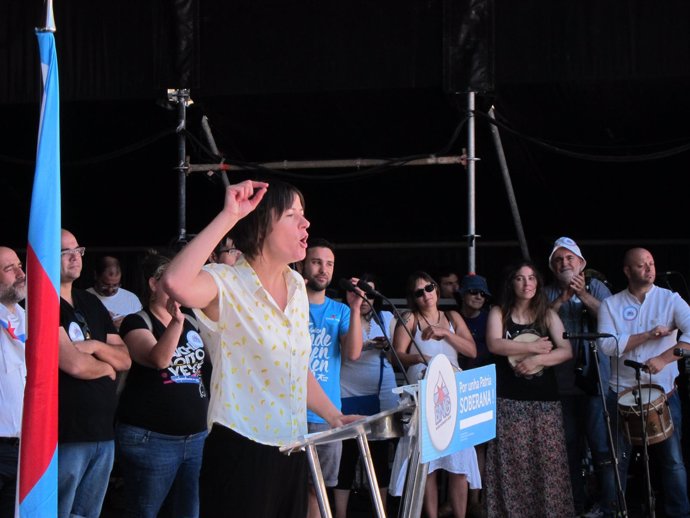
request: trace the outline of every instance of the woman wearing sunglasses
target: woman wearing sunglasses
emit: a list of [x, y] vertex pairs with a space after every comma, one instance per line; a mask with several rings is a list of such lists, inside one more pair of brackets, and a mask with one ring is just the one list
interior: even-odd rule
[[[476, 345], [469, 330], [459, 314], [455, 311], [441, 311], [438, 306], [440, 292], [437, 284], [428, 273], [418, 271], [409, 276], [407, 284], [407, 299], [410, 312], [404, 326], [400, 325], [396, 328], [393, 345], [402, 362], [408, 369], [408, 378], [412, 381], [420, 378], [426, 366], [423, 360], [430, 361], [435, 355], [444, 354], [453, 366], [459, 370], [458, 354], [468, 357], [476, 357]], [[476, 455], [474, 448], [468, 448], [433, 461], [429, 465], [424, 497], [424, 510], [428, 518], [438, 518], [438, 491], [437, 470], [444, 470], [448, 472], [448, 498], [451, 504], [454, 518], [465, 518], [468, 492], [468, 481], [471, 489], [479, 489], [481, 484]], [[410, 334], [414, 337], [423, 357], [412, 344]]]
[[[520, 516], [564, 517], [574, 515], [561, 409], [556, 379], [553, 369], [547, 368], [569, 360], [573, 354], [570, 344], [562, 338], [564, 327], [558, 315], [549, 307], [541, 275], [531, 263], [523, 262], [509, 269], [504, 281], [501, 306], [494, 306], [489, 313], [486, 338], [489, 350], [495, 355], [497, 383], [497, 437], [488, 444], [486, 463], [485, 491], [489, 517]], [[514, 366], [510, 363], [509, 356], [526, 354], [525, 358]], [[529, 341], [522, 341], [516, 338], [526, 333], [542, 337]], [[542, 368], [539, 375], [530, 375], [538, 368]]]

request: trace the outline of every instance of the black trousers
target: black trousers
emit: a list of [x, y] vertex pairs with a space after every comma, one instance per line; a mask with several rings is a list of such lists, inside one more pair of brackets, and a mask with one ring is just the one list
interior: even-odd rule
[[200, 518], [304, 518], [307, 513], [307, 456], [302, 452], [286, 455], [280, 452], [278, 447], [259, 444], [225, 427], [215, 424], [205, 442], [200, 478]]

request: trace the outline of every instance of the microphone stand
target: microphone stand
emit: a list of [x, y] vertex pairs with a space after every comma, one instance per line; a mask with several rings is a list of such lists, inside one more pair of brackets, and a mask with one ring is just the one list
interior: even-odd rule
[[643, 403], [642, 398], [640, 367], [633, 367], [636, 373], [637, 391], [635, 398], [639, 410], [642, 433], [643, 459], [645, 470], [645, 485], [647, 493], [648, 511], [648, 516], [651, 518], [655, 518], [655, 510], [654, 497], [652, 492], [649, 465], [649, 463], [647, 429]]
[[377, 324], [382, 330], [385, 341], [385, 345], [383, 349], [384, 352], [390, 352], [395, 359], [396, 364], [401, 371], [405, 381], [406, 385], [410, 385], [410, 381], [407, 376], [406, 372], [402, 363], [397, 353], [393, 347], [382, 320], [374, 308], [371, 304], [368, 299], [364, 298], [365, 302], [371, 306], [372, 312], [372, 316]]
[[[424, 364], [428, 367], [428, 362], [425, 357], [410, 331], [404, 323], [404, 319], [399, 311], [393, 303], [386, 297], [379, 292], [374, 290], [369, 287], [369, 294], [379, 297], [390, 306], [397, 320], [396, 326], [401, 325], [405, 330], [417, 352], [420, 356]], [[391, 346], [391, 350], [394, 351], [397, 361], [403, 373], [406, 373], [399, 358]], [[405, 377], [407, 384], [410, 384], [406, 375]]]
[[589, 340], [588, 344], [590, 351], [590, 356], [594, 358], [594, 363], [596, 368], [599, 391], [602, 404], [603, 412], [607, 428], [608, 437], [608, 441], [612, 458], [616, 483], [617, 499], [618, 511], [623, 518], [627, 517], [627, 506], [624, 492], [622, 488], [620, 473], [618, 467], [618, 458], [616, 449], [614, 443], [610, 415], [608, 409], [603, 385], [601, 377], [601, 373], [596, 340]]

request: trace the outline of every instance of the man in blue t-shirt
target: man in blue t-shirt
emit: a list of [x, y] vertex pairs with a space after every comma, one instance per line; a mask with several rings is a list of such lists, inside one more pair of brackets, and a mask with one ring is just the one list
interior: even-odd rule
[[[341, 406], [340, 385], [341, 358], [345, 357], [351, 360], [357, 360], [361, 354], [363, 337], [360, 316], [361, 296], [351, 292], [347, 293], [347, 306], [326, 296], [326, 290], [332, 279], [335, 261], [333, 245], [324, 239], [312, 239], [309, 243], [302, 267], [302, 274], [305, 279], [309, 303], [309, 325], [312, 342], [312, 347], [309, 364], [312, 372], [326, 394], [339, 410]], [[341, 449], [341, 441], [318, 446], [317, 450], [324, 481], [326, 487], [334, 487], [337, 483]], [[307, 416], [309, 433], [326, 430], [330, 427], [324, 420], [309, 410]], [[309, 518], [319, 518], [320, 512], [312, 485], [309, 495]]]

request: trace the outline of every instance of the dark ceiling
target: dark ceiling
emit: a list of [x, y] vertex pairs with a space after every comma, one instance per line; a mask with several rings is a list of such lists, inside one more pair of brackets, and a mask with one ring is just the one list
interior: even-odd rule
[[[509, 240], [508, 247], [481, 251], [476, 266], [485, 272], [520, 251], [485, 112], [493, 104], [496, 108], [505, 152], [532, 255], [541, 260], [553, 238], [566, 234], [589, 243], [604, 268], [618, 268], [620, 249], [606, 250], [603, 244], [653, 243], [663, 248], [664, 268], [689, 270], [690, 249], [684, 193], [690, 145], [690, 3], [681, 0], [660, 2], [581, 0], [499, 0], [489, 1], [411, 0], [283, 2], [173, 0], [105, 2], [54, 1], [61, 84], [63, 226], [73, 229], [83, 244], [104, 248], [163, 245], [178, 236], [177, 113], [164, 103], [166, 87], [189, 86], [194, 103], [188, 110], [187, 151], [193, 163], [209, 162], [199, 120], [207, 115], [220, 151], [229, 159], [253, 163], [268, 161], [405, 157], [446, 152], [457, 155], [467, 144], [465, 90], [477, 86], [477, 229], [479, 244]], [[447, 262], [466, 268], [463, 236], [467, 233], [467, 185], [462, 167], [397, 167], [344, 179], [336, 177], [353, 170], [311, 170], [289, 179], [305, 192], [313, 233], [345, 245], [353, 272], [371, 263], [380, 270], [434, 269]], [[0, 4], [0, 108], [3, 114], [0, 144], [0, 185], [12, 224], [5, 227], [1, 241], [15, 247], [24, 246], [32, 180], [40, 80], [33, 27], [38, 24], [42, 1], [4, 0]], [[187, 180], [187, 233], [195, 233], [218, 210], [222, 193], [219, 179], [195, 172]], [[436, 242], [422, 253], [404, 244]], [[373, 248], [362, 261], [364, 244]], [[395, 243], [378, 251], [376, 243]], [[245, 176], [235, 171], [230, 180]]]

